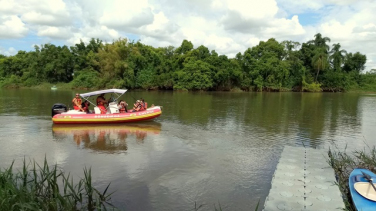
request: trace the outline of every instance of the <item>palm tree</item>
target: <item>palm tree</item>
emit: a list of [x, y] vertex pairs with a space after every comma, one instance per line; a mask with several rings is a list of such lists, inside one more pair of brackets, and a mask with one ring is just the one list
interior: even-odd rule
[[317, 80], [320, 70], [325, 70], [326, 66], [327, 68], [328, 60], [328, 56], [327, 52], [325, 48], [318, 48], [315, 50], [315, 54], [313, 58], [312, 59], [312, 66], [317, 69], [317, 73], [315, 78], [315, 82], [317, 82]]
[[329, 58], [330, 59], [333, 66], [334, 70], [339, 71], [344, 61], [345, 57], [347, 53], [346, 50], [340, 50], [341, 47], [339, 43], [335, 44], [333, 44], [333, 47], [329, 53], [331, 54]]
[[321, 37], [323, 36], [319, 33], [318, 32], [315, 36], [314, 34], [315, 39], [308, 42], [309, 44], [313, 44], [317, 47], [321, 48], [325, 48], [328, 52], [329, 48], [329, 45], [326, 44], [326, 42], [330, 42], [331, 41], [330, 38], [326, 37]]

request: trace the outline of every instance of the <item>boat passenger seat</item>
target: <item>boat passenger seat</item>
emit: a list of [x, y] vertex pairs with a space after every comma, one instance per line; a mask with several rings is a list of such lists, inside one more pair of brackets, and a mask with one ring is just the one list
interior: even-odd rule
[[119, 113], [119, 110], [117, 106], [116, 102], [113, 102], [109, 103], [109, 105], [108, 110], [107, 108], [108, 113], [115, 114], [115, 113]]
[[101, 112], [99, 108], [98, 107], [94, 107], [94, 110], [95, 114], [101, 114]]

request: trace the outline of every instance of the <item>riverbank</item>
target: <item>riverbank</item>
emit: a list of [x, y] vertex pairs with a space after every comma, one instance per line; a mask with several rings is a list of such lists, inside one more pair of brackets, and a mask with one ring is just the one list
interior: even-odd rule
[[347, 210], [352, 211], [356, 211], [356, 208], [355, 208], [351, 198], [348, 181], [350, 174], [354, 168], [361, 168], [368, 169], [371, 171], [376, 172], [376, 149], [374, 146], [373, 148], [360, 151], [349, 152], [345, 151], [333, 150], [330, 149], [328, 153], [329, 155], [329, 163], [334, 170], [337, 178], [337, 184], [342, 194], [345, 204]]
[[[90, 88], [80, 87], [76, 87], [71, 83], [56, 83], [54, 84], [45, 82], [38, 85], [32, 86], [26, 86], [18, 84], [9, 84], [5, 85], [0, 83], [0, 87], [8, 89], [28, 89], [47, 90], [52, 89], [50, 88], [54, 86], [59, 90], [95, 90], [100, 89], [95, 87]], [[374, 86], [372, 85], [364, 87], [358, 87], [360, 86], [350, 88], [349, 90], [343, 91], [346, 93], [361, 93], [376, 94], [376, 83]], [[224, 91], [223, 90], [220, 92], [261, 92], [259, 91], [247, 90], [243, 90], [237, 87], [230, 90]], [[291, 90], [285, 89], [284, 89], [276, 91], [277, 90], [265, 90], [262, 92], [300, 92], [289, 89]], [[130, 89], [128, 90], [139, 91], [157, 91], [161, 89], [151, 89], [147, 90], [143, 89]], [[169, 91], [189, 92], [193, 90], [191, 90], [183, 89], [185, 90], [171, 90]], [[322, 93], [328, 92], [343, 93], [343, 92], [331, 91], [327, 90], [323, 90]], [[206, 92], [212, 92], [210, 91], [203, 91]], [[304, 91], [302, 92], [306, 92], [308, 91]], [[101, 88], [104, 89], [106, 88]]]

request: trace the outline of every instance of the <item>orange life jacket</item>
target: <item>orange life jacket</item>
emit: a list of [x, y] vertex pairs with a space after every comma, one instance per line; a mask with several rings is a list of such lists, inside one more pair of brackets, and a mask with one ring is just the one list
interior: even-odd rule
[[77, 99], [76, 97], [75, 100], [71, 100], [73, 101], [73, 106], [75, 110], [79, 110], [79, 108], [76, 104], [76, 103], [81, 106], [82, 102], [83, 101], [79, 98]]
[[139, 111], [144, 111], [145, 109], [144, 104], [142, 103], [140, 103], [139, 108], [138, 112]]

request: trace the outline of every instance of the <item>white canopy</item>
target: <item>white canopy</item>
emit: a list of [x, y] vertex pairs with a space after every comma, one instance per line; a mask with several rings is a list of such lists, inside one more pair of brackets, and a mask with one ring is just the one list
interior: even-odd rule
[[86, 98], [92, 96], [103, 94], [110, 93], [117, 93], [122, 95], [123, 94], [128, 90], [126, 89], [109, 89], [105, 90], [102, 90], [91, 92], [80, 94], [80, 96]]

